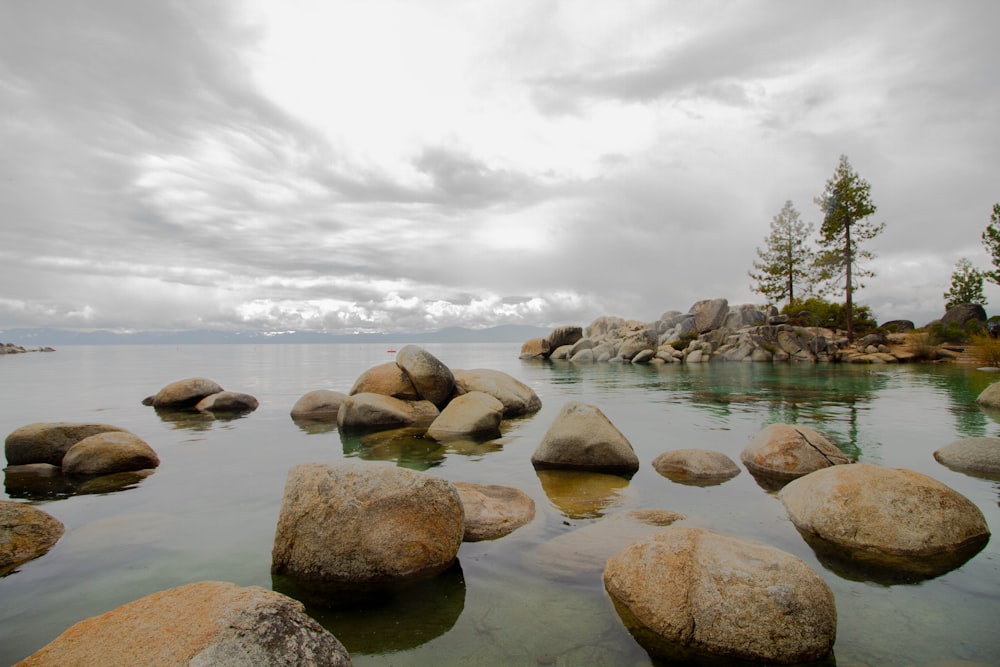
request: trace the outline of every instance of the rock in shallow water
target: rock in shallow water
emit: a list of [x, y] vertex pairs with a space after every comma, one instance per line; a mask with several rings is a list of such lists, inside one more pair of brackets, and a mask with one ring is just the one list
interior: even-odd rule
[[4, 500], [0, 500], [0, 576], [4, 575], [19, 564], [40, 556], [53, 546], [64, 533], [64, 527], [62, 523], [47, 513], [24, 503]]
[[567, 469], [630, 475], [639, 470], [639, 461], [629, 441], [597, 407], [574, 401], [566, 404], [546, 432], [531, 458], [532, 463], [536, 468], [549, 469]]

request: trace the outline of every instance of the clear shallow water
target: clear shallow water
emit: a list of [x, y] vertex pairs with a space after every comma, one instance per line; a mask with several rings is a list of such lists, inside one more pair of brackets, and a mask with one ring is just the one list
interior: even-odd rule
[[[208, 578], [271, 588], [270, 552], [287, 469], [299, 463], [358, 457], [421, 469], [448, 479], [517, 486], [535, 498], [536, 520], [499, 541], [463, 544], [456, 568], [380, 609], [312, 612], [350, 648], [355, 665], [653, 665], [623, 628], [601, 584], [600, 571], [576, 573], [544, 558], [545, 545], [621, 510], [658, 507], [686, 514], [690, 523], [765, 542], [803, 558], [829, 583], [836, 597], [839, 620], [835, 656], [837, 665], [939, 665], [951, 660], [1000, 665], [1000, 544], [995, 538], [964, 566], [931, 580], [899, 586], [851, 579], [825, 567], [791, 525], [779, 500], [744, 471], [729, 482], [708, 488], [678, 484], [658, 475], [649, 464], [663, 450], [692, 447], [720, 450], [736, 460], [747, 441], [769, 422], [798, 422], [821, 430], [862, 461], [915, 470], [941, 480], [979, 505], [994, 533], [1000, 525], [1000, 483], [956, 473], [934, 462], [932, 451], [960, 437], [1000, 435], [1000, 417], [980, 410], [972, 401], [996, 376], [961, 366], [882, 367], [715, 364], [695, 367], [596, 365], [518, 361], [519, 344], [426, 345], [451, 368], [490, 368], [505, 371], [532, 386], [544, 403], [540, 413], [506, 423], [499, 441], [440, 448], [424, 440], [403, 438], [386, 442], [342, 437], [335, 428], [300, 427], [289, 418], [289, 408], [300, 395], [317, 387], [347, 391], [363, 369], [394, 359], [381, 345], [65, 347], [56, 352], [0, 357], [0, 436], [35, 421], [99, 421], [126, 428], [149, 442], [163, 461], [154, 474], [117, 492], [87, 494], [34, 502], [66, 524], [67, 533], [50, 552], [0, 579], [0, 664], [9, 664], [35, 651], [73, 623], [158, 590]], [[631, 480], [597, 477], [567, 496], [567, 481], [534, 472], [529, 458], [560, 407], [570, 399], [596, 404], [631, 441], [643, 466]], [[212, 378], [228, 389], [253, 393], [262, 403], [256, 412], [238, 420], [165, 420], [139, 402], [170, 381], [196, 375]]]

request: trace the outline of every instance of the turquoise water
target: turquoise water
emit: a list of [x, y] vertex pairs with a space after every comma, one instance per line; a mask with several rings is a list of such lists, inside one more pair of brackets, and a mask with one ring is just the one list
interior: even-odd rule
[[[936, 365], [878, 367], [747, 364], [672, 366], [577, 365], [517, 360], [519, 344], [426, 345], [451, 368], [494, 368], [528, 383], [543, 400], [540, 413], [504, 423], [501, 439], [441, 447], [420, 438], [343, 438], [336, 429], [294, 424], [287, 413], [300, 394], [322, 387], [346, 392], [362, 370], [394, 358], [380, 345], [151, 346], [65, 347], [55, 353], [0, 356], [0, 433], [37, 421], [109, 422], [138, 434], [157, 451], [163, 463], [153, 475], [116, 490], [30, 500], [66, 524], [67, 533], [50, 552], [0, 579], [0, 664], [9, 664], [35, 651], [71, 624], [158, 590], [205, 579], [271, 587], [270, 552], [287, 469], [300, 463], [356, 457], [424, 470], [451, 480], [516, 486], [535, 498], [536, 520], [501, 540], [463, 545], [454, 569], [380, 608], [311, 612], [347, 645], [356, 665], [654, 665], [623, 628], [601, 584], [600, 569], [579, 571], [552, 557], [551, 541], [594, 526], [604, 517], [632, 508], [661, 508], [683, 513], [688, 523], [766, 542], [806, 560], [828, 583], [835, 593], [839, 618], [835, 657], [837, 665], [1000, 664], [1000, 548], [996, 539], [960, 568], [920, 583], [891, 585], [835, 572], [820, 561], [791, 525], [779, 500], [745, 471], [722, 485], [702, 487], [674, 483], [656, 473], [649, 463], [664, 450], [693, 447], [723, 451], [736, 461], [747, 440], [770, 422], [797, 422], [820, 430], [861, 461], [915, 470], [941, 480], [978, 504], [994, 532], [1000, 525], [1000, 482], [960, 474], [936, 464], [932, 451], [961, 437], [1000, 436], [1000, 417], [975, 407], [974, 397], [997, 376], [967, 367]], [[597, 405], [630, 440], [643, 466], [631, 480], [600, 476], [582, 481], [587, 498], [564, 492], [568, 482], [535, 472], [529, 458], [557, 412], [570, 399]], [[140, 401], [168, 382], [195, 375], [213, 378], [227, 389], [255, 394], [262, 406], [250, 416], [233, 420], [164, 420]]]

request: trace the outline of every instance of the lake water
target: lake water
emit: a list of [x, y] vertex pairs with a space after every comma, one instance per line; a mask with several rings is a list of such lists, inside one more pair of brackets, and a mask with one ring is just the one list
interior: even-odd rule
[[[559, 563], [545, 557], [547, 543], [629, 508], [659, 508], [684, 513], [688, 523], [758, 540], [803, 558], [830, 584], [838, 607], [837, 665], [999, 665], [1000, 657], [1000, 542], [995, 538], [964, 566], [929, 581], [894, 584], [827, 569], [794, 529], [777, 497], [746, 472], [718, 486], [702, 487], [675, 483], [653, 471], [650, 461], [665, 450], [694, 447], [722, 451], [736, 461], [748, 440], [770, 422], [793, 422], [819, 429], [861, 461], [918, 471], [944, 482], [976, 503], [995, 532], [1000, 526], [1000, 482], [960, 474], [935, 463], [932, 451], [961, 437], [1000, 435], [1000, 417], [975, 407], [974, 399], [997, 375], [951, 364], [886, 366], [719, 364], [693, 366], [576, 365], [518, 360], [519, 344], [425, 345], [451, 369], [488, 368], [505, 371], [531, 386], [544, 402], [540, 413], [503, 424], [503, 437], [492, 442], [440, 448], [430, 441], [411, 438], [372, 442], [341, 436], [335, 428], [300, 427], [289, 418], [290, 406], [306, 391], [323, 388], [347, 392], [361, 371], [394, 358], [382, 345], [68, 346], [55, 352], [0, 356], [0, 435], [38, 421], [103, 422], [126, 428], [150, 443], [162, 460], [155, 473], [124, 488], [30, 500], [66, 524], [66, 533], [51, 551], [0, 579], [0, 664], [9, 664], [39, 649], [71, 624], [156, 591], [205, 579], [271, 588], [270, 554], [286, 473], [292, 465], [357, 457], [424, 470], [451, 480], [514, 486], [533, 496], [538, 514], [532, 523], [497, 541], [462, 544], [456, 568], [380, 608], [332, 612], [310, 610], [347, 646], [356, 665], [654, 665], [624, 629], [602, 587], [600, 572], [560, 572]], [[633, 444], [643, 467], [631, 480], [601, 476], [583, 482], [590, 496], [580, 500], [564, 493], [568, 481], [535, 472], [529, 458], [560, 408], [571, 399], [598, 406]], [[170, 381], [205, 375], [228, 389], [254, 394], [262, 404], [256, 412], [235, 420], [164, 420], [140, 401]], [[26, 500], [16, 487], [3, 495]]]

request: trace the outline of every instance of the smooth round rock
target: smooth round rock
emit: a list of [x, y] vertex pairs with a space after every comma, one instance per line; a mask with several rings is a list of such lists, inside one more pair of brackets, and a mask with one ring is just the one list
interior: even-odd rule
[[240, 392], [222, 391], [205, 397], [195, 405], [195, 409], [202, 412], [225, 413], [243, 413], [255, 411], [259, 406], [259, 401], [252, 395]]
[[808, 662], [828, 656], [835, 640], [837, 619], [834, 596], [824, 580], [801, 559], [764, 544], [703, 529], [674, 526], [633, 542], [606, 562], [603, 582], [627, 628], [650, 654], [670, 660], [685, 660], [709, 655], [765, 662], [786, 663]]
[[8, 465], [12, 466], [39, 463], [45, 463], [60, 466], [65, 453], [75, 444], [83, 439], [99, 433], [124, 430], [119, 427], [105, 424], [58, 422], [44, 422], [30, 424], [16, 429], [8, 435], [5, 441], [5, 453]]
[[808, 427], [788, 424], [771, 424], [758, 433], [747, 445], [741, 454], [741, 460], [752, 474], [782, 479], [793, 479], [826, 467], [851, 463], [851, 459], [846, 455], [826, 436]]
[[740, 473], [740, 469], [734, 461], [721, 452], [696, 449], [679, 449], [661, 453], [653, 460], [652, 465], [657, 472], [666, 477], [682, 483], [713, 482], [723, 481], [734, 477]]
[[372, 393], [390, 396], [404, 400], [419, 400], [420, 396], [416, 388], [405, 371], [394, 360], [368, 368], [358, 377], [348, 394], [353, 395], [361, 393]]
[[464, 532], [463, 541], [471, 542], [497, 539], [510, 533], [531, 521], [535, 515], [535, 503], [527, 494], [516, 488], [498, 485], [482, 485], [465, 482], [454, 482], [462, 503], [464, 514]]
[[163, 387], [154, 395], [145, 399], [143, 403], [154, 407], [171, 408], [190, 407], [196, 405], [199, 401], [207, 396], [224, 391], [219, 384], [209, 379], [200, 377], [193, 377], [173, 382]]
[[566, 404], [546, 432], [531, 458], [532, 464], [537, 468], [568, 469], [619, 474], [632, 474], [639, 469], [639, 461], [630, 442], [611, 422], [598, 407], [574, 401]]
[[472, 435], [480, 435], [496, 437], [500, 435], [500, 424], [503, 418], [504, 406], [499, 400], [483, 392], [471, 392], [454, 398], [445, 407], [428, 428], [426, 435], [434, 440], [443, 440]]
[[157, 454], [147, 443], [133, 434], [126, 432], [107, 432], [94, 435], [79, 441], [68, 450], [62, 461], [62, 471], [68, 475], [106, 475], [115, 473], [148, 469], [157, 467], [160, 463]]
[[442, 362], [429, 352], [415, 345], [406, 345], [397, 353], [396, 362], [405, 372], [412, 382], [420, 398], [427, 400], [440, 408], [451, 398], [455, 388], [454, 376], [449, 368]]
[[41, 555], [50, 549], [64, 533], [64, 525], [46, 512], [24, 503], [0, 499], [0, 577], [18, 565]]
[[950, 468], [974, 475], [982, 475], [991, 476], [1000, 475], [1000, 438], [990, 437], [974, 437], [957, 440], [935, 451], [933, 455], [937, 461]]
[[504, 417], [507, 418], [536, 412], [542, 408], [541, 400], [530, 386], [503, 372], [489, 369], [471, 369], [453, 371], [457, 393], [462, 394], [478, 391], [491, 395], [502, 403], [504, 407]]
[[308, 419], [320, 421], [335, 421], [341, 404], [347, 395], [337, 391], [322, 389], [305, 392], [293, 405], [290, 414], [293, 419]]

